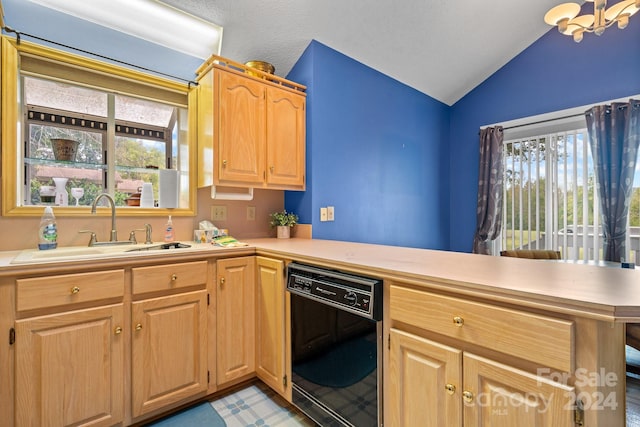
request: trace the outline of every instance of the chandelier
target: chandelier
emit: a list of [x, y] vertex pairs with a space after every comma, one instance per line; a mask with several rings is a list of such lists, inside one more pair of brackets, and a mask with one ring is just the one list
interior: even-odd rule
[[629, 24], [629, 17], [640, 10], [640, 0], [623, 0], [606, 9], [607, 0], [585, 0], [594, 3], [594, 13], [578, 16], [581, 9], [580, 5], [576, 3], [564, 3], [557, 6], [548, 11], [544, 18], [545, 22], [550, 25], [557, 26], [560, 33], [572, 36], [575, 42], [581, 42], [585, 32], [601, 35], [607, 28], [616, 23], [621, 30]]

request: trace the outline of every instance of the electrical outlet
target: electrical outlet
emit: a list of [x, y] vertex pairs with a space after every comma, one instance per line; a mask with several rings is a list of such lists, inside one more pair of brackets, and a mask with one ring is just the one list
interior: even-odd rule
[[256, 211], [256, 210], [255, 206], [247, 206], [246, 219], [249, 221], [255, 221]]
[[320, 210], [320, 221], [323, 222], [327, 221], [327, 208], [325, 207], [321, 207]]
[[334, 221], [334, 207], [332, 206], [328, 206], [327, 209], [327, 220], [330, 221]]
[[227, 206], [213, 205], [211, 208], [211, 215], [212, 221], [226, 221], [227, 217]]

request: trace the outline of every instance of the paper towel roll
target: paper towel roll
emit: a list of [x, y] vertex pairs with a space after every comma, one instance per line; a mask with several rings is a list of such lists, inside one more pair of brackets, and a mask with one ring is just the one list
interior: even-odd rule
[[169, 169], [167, 170], [161, 169], [159, 172], [159, 207], [164, 208], [178, 208], [178, 171]]
[[153, 188], [152, 183], [143, 183], [141, 192], [140, 203], [140, 207], [145, 208], [154, 208], [154, 201]]

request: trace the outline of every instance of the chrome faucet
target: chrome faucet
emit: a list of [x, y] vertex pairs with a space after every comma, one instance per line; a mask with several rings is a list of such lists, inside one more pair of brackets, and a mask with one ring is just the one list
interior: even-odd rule
[[103, 197], [107, 199], [111, 206], [111, 220], [112, 224], [111, 225], [110, 242], [117, 242], [116, 219], [116, 214], [115, 203], [112, 197], [107, 193], [102, 193], [97, 196], [93, 202], [91, 209], [91, 214], [96, 214], [96, 208], [97, 204]]

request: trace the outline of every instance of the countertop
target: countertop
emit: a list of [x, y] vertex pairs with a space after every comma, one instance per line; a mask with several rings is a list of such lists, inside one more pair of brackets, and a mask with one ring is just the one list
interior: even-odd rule
[[640, 322], [640, 269], [626, 269], [577, 263], [500, 257], [463, 253], [315, 239], [269, 239], [242, 240], [250, 246], [231, 248], [221, 248], [208, 244], [194, 244], [193, 249], [168, 250], [118, 256], [100, 257], [70, 261], [22, 264], [10, 263], [22, 251], [0, 252], [0, 276], [9, 276], [54, 268], [59, 270], [80, 269], [85, 265], [110, 267], [120, 264], [138, 263], [142, 261], [180, 261], [211, 254], [222, 256], [266, 255], [364, 273], [388, 280], [395, 280], [422, 287], [485, 299], [580, 315], [601, 320], [623, 322]]
[[316, 262], [341, 268], [367, 271], [385, 278], [390, 278], [420, 286], [463, 294], [486, 299], [581, 315], [601, 320], [623, 322], [640, 322], [640, 269], [635, 270], [567, 262], [513, 258], [369, 244], [321, 240], [297, 239], [263, 239], [248, 241], [258, 252], [312, 263]]

